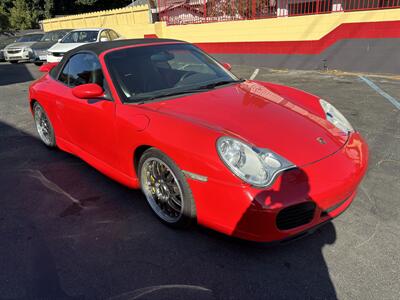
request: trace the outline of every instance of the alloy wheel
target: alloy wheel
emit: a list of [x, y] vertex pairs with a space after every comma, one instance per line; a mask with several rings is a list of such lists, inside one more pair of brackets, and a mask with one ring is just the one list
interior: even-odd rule
[[34, 117], [37, 130], [39, 135], [42, 140], [46, 145], [51, 146], [53, 143], [53, 134], [52, 127], [48, 118], [42, 107], [40, 105], [36, 105], [34, 109]]
[[150, 157], [143, 164], [141, 171], [141, 180], [142, 188], [151, 207], [160, 218], [169, 223], [175, 223], [181, 218], [183, 211], [183, 193], [179, 182], [176, 176], [168, 165], [158, 158]]

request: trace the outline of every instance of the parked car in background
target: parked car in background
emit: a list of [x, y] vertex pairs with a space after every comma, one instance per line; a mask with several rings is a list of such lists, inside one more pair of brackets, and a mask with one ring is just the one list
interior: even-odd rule
[[47, 59], [47, 53], [48, 49], [58, 42], [60, 40], [73, 29], [62, 29], [60, 30], [56, 30], [45, 33], [41, 40], [37, 42], [31, 46], [32, 54], [31, 61], [37, 65], [42, 65]]
[[112, 29], [102, 28], [89, 28], [87, 29], [80, 29], [74, 30], [67, 34], [64, 38], [49, 49], [47, 55], [47, 62], [60, 62], [65, 53], [71, 50], [80, 46], [88, 43], [101, 42], [111, 41], [121, 39], [121, 36]]
[[5, 60], [11, 63], [17, 63], [20, 61], [29, 61], [32, 56], [32, 51], [31, 46], [38, 41], [43, 37], [44, 33], [38, 32], [36, 33], [32, 33], [26, 34], [18, 38], [14, 43], [10, 44], [4, 48], [4, 52]]
[[5, 61], [4, 52], [4, 48], [8, 45], [14, 43], [18, 37], [19, 36], [13, 36], [9, 37], [3, 37], [0, 41], [0, 62], [3, 61]]

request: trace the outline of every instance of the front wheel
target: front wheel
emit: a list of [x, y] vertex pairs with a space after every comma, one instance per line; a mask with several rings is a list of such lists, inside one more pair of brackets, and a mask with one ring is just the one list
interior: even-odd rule
[[42, 66], [43, 64], [43, 62], [35, 62], [33, 63], [37, 66]]
[[161, 221], [166, 224], [171, 226], [180, 228], [187, 227], [195, 221], [196, 215], [194, 200], [189, 186], [182, 171], [178, 167], [169, 157], [160, 151], [154, 148], [150, 148], [141, 157], [138, 170], [142, 190], [151, 208]]
[[45, 145], [49, 147], [55, 147], [56, 145], [56, 141], [53, 127], [43, 107], [37, 102], [35, 102], [33, 106], [34, 118], [35, 123], [37, 131], [40, 137], [40, 138]]
[[20, 62], [18, 61], [8, 61], [12, 64], [18, 64]]

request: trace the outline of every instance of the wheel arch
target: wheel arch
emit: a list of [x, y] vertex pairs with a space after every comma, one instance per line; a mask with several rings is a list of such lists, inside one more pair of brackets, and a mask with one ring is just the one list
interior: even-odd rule
[[36, 102], [39, 103], [39, 101], [34, 98], [31, 98], [29, 101], [30, 108], [32, 113], [33, 113], [33, 107]]
[[153, 148], [153, 146], [149, 145], [139, 145], [135, 150], [133, 154], [133, 163], [134, 171], [137, 177], [138, 179], [139, 177], [138, 168], [140, 160], [145, 151], [151, 148]]

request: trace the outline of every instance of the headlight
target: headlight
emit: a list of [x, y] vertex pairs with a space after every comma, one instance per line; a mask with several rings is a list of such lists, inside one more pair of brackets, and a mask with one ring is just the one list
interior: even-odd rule
[[346, 134], [354, 131], [354, 129], [350, 123], [343, 115], [340, 111], [336, 109], [333, 105], [322, 99], [320, 99], [320, 104], [324, 111], [326, 115], [326, 119], [335, 126]]
[[32, 52], [32, 49], [30, 48], [25, 48], [24, 47], [23, 52], [26, 53]]
[[267, 149], [261, 149], [252, 147], [237, 139], [225, 136], [218, 139], [217, 144], [217, 150], [220, 156], [223, 161], [233, 173], [244, 181], [252, 185], [259, 187], [265, 187], [271, 184], [279, 173], [285, 170], [296, 167], [295, 165], [273, 152]]

